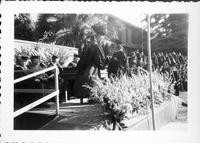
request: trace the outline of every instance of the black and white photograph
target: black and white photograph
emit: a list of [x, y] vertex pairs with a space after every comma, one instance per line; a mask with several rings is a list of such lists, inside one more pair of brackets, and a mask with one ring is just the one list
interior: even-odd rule
[[198, 95], [199, 77], [198, 60], [200, 52], [198, 46], [199, 38], [198, 34], [200, 22], [197, 17], [200, 8], [197, 4], [172, 2], [167, 3], [161, 2], [152, 3], [148, 2], [37, 2], [3, 2], [2, 9], [0, 9], [1, 17], [0, 29], [2, 34], [0, 36], [0, 69], [0, 91], [1, 95], [0, 102], [0, 134], [3, 142], [57, 142], [61, 143], [70, 142], [80, 143], [85, 142], [89, 143], [100, 142], [108, 143], [128, 142], [153, 143], [162, 142], [167, 143], [178, 142], [185, 143], [189, 142], [198, 143], [199, 124], [200, 118], [198, 109], [200, 100]]
[[189, 15], [184, 13], [178, 14], [169, 13], [167, 14], [135, 14], [134, 21], [130, 23], [126, 17], [110, 14], [42, 14], [20, 13], [15, 15], [14, 20], [14, 44], [15, 48], [14, 81], [14, 129], [17, 130], [187, 130], [187, 67], [188, 19]]

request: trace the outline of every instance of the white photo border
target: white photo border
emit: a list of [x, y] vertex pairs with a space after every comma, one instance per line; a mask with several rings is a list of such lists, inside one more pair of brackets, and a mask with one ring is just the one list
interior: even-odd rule
[[[200, 19], [199, 21], [200, 3], [188, 2], [145, 2], [65, 2], [30, 2], [2, 2], [0, 11], [2, 16], [1, 17], [2, 24], [1, 27], [2, 34], [1, 35], [1, 76], [1, 103], [0, 116], [1, 138], [2, 142], [81, 142], [79, 143], [85, 142], [89, 143], [98, 142], [138, 142], [142, 143], [151, 142], [157, 143], [164, 142], [169, 143], [176, 142], [189, 143], [187, 142], [198, 143], [200, 140], [199, 136], [200, 128], [200, 124], [199, 105], [200, 97], [198, 93], [199, 86], [198, 79], [200, 79], [199, 72], [199, 57], [200, 50], [199, 43]], [[22, 131], [14, 130], [12, 113], [13, 115], [13, 98], [14, 62], [14, 14], [19, 13], [108, 13], [112, 11], [114, 13], [124, 12], [124, 14], [132, 12], [141, 13], [189, 13], [189, 25], [188, 48], [188, 76], [189, 80], [188, 89], [188, 130], [186, 131], [129, 131], [121, 132], [103, 131], [63, 131], [57, 130], [43, 131], [39, 130], [29, 131]]]

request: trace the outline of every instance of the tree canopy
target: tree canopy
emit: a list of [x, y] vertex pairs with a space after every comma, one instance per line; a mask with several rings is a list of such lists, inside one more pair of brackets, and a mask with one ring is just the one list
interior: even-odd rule
[[[19, 14], [15, 16], [15, 38], [18, 39], [38, 42], [38, 41], [46, 43], [53, 43], [59, 45], [70, 46], [79, 48], [83, 42], [87, 41], [91, 36], [97, 37], [98, 34], [104, 35], [105, 40], [118, 39], [118, 33], [119, 29], [125, 26], [121, 23], [117, 22], [117, 20], [105, 14], [39, 14], [36, 22], [34, 23], [30, 18], [30, 14]], [[151, 16], [151, 32], [152, 46], [152, 50], [180, 49], [187, 49], [188, 29], [188, 14], [155, 14]], [[145, 38], [142, 39], [144, 47], [146, 46], [146, 35]], [[142, 21], [146, 22], [146, 18]], [[143, 34], [145, 35], [145, 31]]]
[[30, 18], [30, 14], [25, 14], [25, 13], [23, 14], [15, 15], [14, 18], [14, 25], [15, 29], [13, 30], [15, 30], [14, 34], [14, 38], [17, 39], [32, 41], [36, 40], [34, 38], [34, 25]]
[[[155, 14], [151, 16], [151, 30], [152, 48], [154, 50], [166, 50], [175, 49], [173, 50], [179, 49], [183, 50], [187, 49], [188, 33], [188, 15], [186, 14]], [[146, 19], [143, 20], [146, 21]]]
[[110, 39], [118, 37], [116, 32], [118, 28], [123, 25], [117, 24], [119, 25], [115, 25], [111, 22], [109, 20], [108, 16], [103, 14], [41, 14], [38, 19], [35, 30], [37, 34], [37, 40], [42, 42], [49, 43], [54, 43], [59, 45], [63, 45], [76, 47], [80, 47], [81, 42], [91, 36], [104, 35], [105, 39]]

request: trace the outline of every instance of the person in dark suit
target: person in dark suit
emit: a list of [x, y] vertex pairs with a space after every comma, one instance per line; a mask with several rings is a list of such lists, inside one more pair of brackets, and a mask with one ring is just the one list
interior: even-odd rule
[[73, 61], [68, 64], [68, 68], [76, 68], [77, 66], [77, 64], [80, 58], [78, 55], [74, 54]]
[[27, 70], [28, 69], [27, 65], [28, 61], [28, 56], [27, 56], [21, 55], [23, 56], [17, 57], [16, 62], [16, 68], [19, 68], [17, 69], [15, 70]]
[[118, 48], [119, 50], [115, 52], [114, 53], [112, 57], [108, 66], [108, 76], [111, 77], [111, 76], [116, 77], [120, 77], [120, 76], [125, 74], [126, 73], [127, 73], [129, 65], [128, 67], [128, 59], [124, 51], [123, 52], [123, 47], [120, 45], [118, 45]]
[[[59, 70], [59, 72], [60, 74], [63, 70], [62, 66], [60, 64], [60, 58], [57, 56], [53, 55], [51, 61], [48, 65], [48, 67], [55, 66], [57, 66]], [[49, 78], [55, 77], [54, 76], [54, 72], [48, 72], [49, 76]]]
[[[45, 88], [46, 83], [48, 82], [48, 78], [47, 74], [44, 73], [28, 79], [22, 82], [15, 84], [15, 88], [26, 89], [41, 89]], [[39, 55], [32, 55], [30, 59], [32, 60], [27, 64], [27, 66], [29, 74], [34, 73], [41, 70], [45, 68], [45, 65], [40, 62], [40, 58]], [[27, 96], [27, 93], [21, 93], [17, 96], [21, 97], [19, 96], [23, 97], [19, 100], [21, 100], [25, 103], [22, 104], [25, 104], [33, 102], [44, 96], [42, 93], [29, 93], [28, 92], [29, 96]], [[44, 103], [45, 107], [49, 107], [50, 106], [45, 103]]]
[[[105, 60], [106, 60], [104, 51], [100, 41], [97, 40], [101, 38], [99, 37], [96, 40], [93, 36], [91, 43], [84, 51], [77, 65], [77, 71], [78, 75], [79, 75], [75, 81], [73, 88], [73, 93], [75, 97], [77, 97], [81, 99], [81, 103], [83, 103], [83, 98], [85, 97], [89, 97], [91, 94], [90, 89], [89, 89], [83, 86], [85, 85], [88, 85], [92, 87], [95, 86], [95, 79], [98, 78], [99, 78], [100, 73], [100, 69], [105, 69]], [[97, 35], [99, 36], [101, 35]]]
[[[39, 55], [32, 55], [31, 57], [31, 61], [27, 66], [30, 72], [31, 73], [32, 73], [45, 69], [46, 67], [42, 62], [41, 64], [40, 57]], [[48, 75], [46, 73], [42, 73], [44, 74], [41, 74], [37, 76], [36, 75], [33, 79], [34, 81], [33, 83], [35, 84], [31, 85], [35, 88], [41, 88], [41, 84], [42, 85], [41, 83], [46, 83], [48, 82]]]
[[179, 96], [180, 80], [180, 76], [178, 70], [176, 66], [172, 67], [172, 83], [175, 83], [174, 88], [176, 97], [177, 96]]
[[[28, 60], [28, 56], [24, 55], [20, 56], [16, 56], [15, 58], [16, 62], [15, 60], [14, 72], [15, 70], [14, 75], [14, 79], [15, 79], [25, 76], [30, 73], [29, 72], [27, 66]], [[24, 106], [24, 105], [27, 101], [27, 97], [26, 93], [13, 93], [15, 94], [14, 99], [14, 106], [15, 108], [19, 108], [23, 106]], [[24, 81], [14, 84], [14, 89], [21, 89], [26, 88], [29, 84], [30, 86], [30, 84], [29, 80], [24, 80]]]
[[154, 70], [157, 69], [159, 65], [158, 58], [157, 54], [154, 52], [152, 57], [152, 61], [154, 66]]
[[14, 68], [15, 71], [19, 71], [20, 72], [16, 72], [14, 75], [15, 79], [26, 75], [29, 73], [27, 65], [29, 61], [28, 56], [23, 55], [19, 57], [16, 57], [15, 61], [16, 59], [16, 62]]
[[131, 71], [132, 72], [136, 74], [137, 72], [136, 73], [137, 69], [137, 58], [135, 52], [132, 52], [130, 57], [128, 58], [129, 66], [129, 67]]
[[[51, 61], [48, 66], [49, 67], [53, 66], [57, 66], [57, 67], [59, 70], [58, 78], [59, 82], [59, 101], [60, 103], [65, 101], [65, 94], [64, 85], [64, 81], [62, 76], [63, 70], [62, 66], [60, 64], [60, 58], [58, 56], [54, 55], [53, 54]], [[51, 71], [46, 74], [48, 74], [48, 78], [49, 82], [51, 88], [55, 86], [54, 84], [55, 78], [55, 72]]]

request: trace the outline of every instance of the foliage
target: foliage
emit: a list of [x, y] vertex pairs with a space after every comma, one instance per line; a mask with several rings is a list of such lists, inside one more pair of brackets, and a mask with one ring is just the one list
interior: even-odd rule
[[[89, 86], [85, 86], [91, 89], [92, 94], [91, 98], [99, 103], [101, 103], [105, 110], [109, 112], [117, 122], [119, 122], [124, 119], [143, 114], [147, 114], [149, 112], [150, 108], [151, 99], [149, 89], [150, 85], [149, 84], [149, 77], [146, 75], [136, 75], [132, 74], [132, 78], [125, 75], [120, 78], [116, 78], [108, 79], [107, 78], [105, 82], [102, 82], [102, 80], [98, 79], [95, 81], [96, 85], [92, 88]], [[155, 105], [158, 106], [165, 101], [170, 99], [171, 95], [169, 91], [173, 92], [172, 91], [174, 85], [172, 83], [171, 85], [171, 80], [168, 75], [162, 75], [155, 71], [152, 75], [153, 92]]]
[[64, 65], [65, 61], [71, 56], [68, 54], [72, 54], [69, 52], [73, 52], [74, 51], [70, 51], [66, 48], [60, 48], [53, 45], [48, 45], [34, 44], [30, 45], [24, 44], [25, 45], [19, 44], [21, 45], [15, 45], [15, 58], [19, 57], [23, 55], [29, 56], [29, 58], [32, 54], [35, 55], [39, 55], [42, 62], [47, 65], [51, 62], [52, 55], [58, 56], [60, 59], [61, 63], [63, 63]]
[[[153, 14], [155, 15], [151, 15], [151, 30], [152, 48], [153, 50], [162, 49], [166, 49], [170, 48], [177, 49], [185, 49], [187, 48], [188, 32], [188, 15], [186, 14]], [[146, 18], [142, 21], [146, 21], [147, 23]]]
[[37, 26], [35, 26], [35, 30], [34, 33], [35, 31], [34, 37], [35, 35], [36, 41], [37, 41], [42, 38], [47, 36], [47, 32], [51, 33], [53, 25], [47, 21], [47, 18], [53, 16], [53, 14], [42, 14], [38, 16], [38, 19], [35, 25]]
[[15, 18], [14, 22], [15, 32], [14, 38], [17, 39], [32, 41], [34, 41], [34, 34], [33, 36], [34, 30], [34, 26], [30, 18], [30, 14], [18, 14], [20, 15], [15, 15], [14, 20]]
[[118, 28], [123, 25], [117, 24], [113, 24], [110, 20], [107, 15], [103, 14], [41, 14], [36, 24], [36, 30], [39, 36], [38, 35], [38, 40], [39, 40], [46, 43], [54, 43], [58, 45], [63, 45], [75, 47], [80, 47], [82, 42], [83, 43], [89, 39], [88, 37], [94, 36], [95, 37], [100, 34], [105, 36], [106, 38], [104, 39], [110, 39], [118, 37], [116, 32]]

